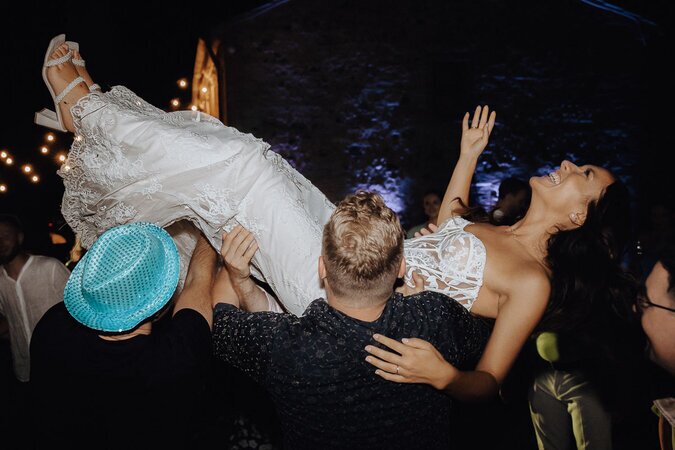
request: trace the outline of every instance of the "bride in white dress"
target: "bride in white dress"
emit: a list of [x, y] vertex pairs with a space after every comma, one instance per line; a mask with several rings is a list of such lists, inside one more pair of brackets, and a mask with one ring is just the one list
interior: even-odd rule
[[[55, 99], [59, 126], [76, 134], [70, 154], [58, 173], [64, 180], [63, 215], [86, 249], [109, 227], [133, 221], [147, 221], [169, 228], [175, 238], [185, 267], [197, 238], [187, 228], [174, 225], [188, 219], [203, 231], [215, 248], [220, 248], [222, 234], [240, 224], [254, 233], [259, 249], [253, 259], [253, 274], [270, 285], [287, 310], [299, 316], [311, 301], [323, 296], [317, 272], [322, 230], [334, 207], [320, 191], [261, 140], [227, 126], [207, 114], [186, 111], [167, 113], [149, 104], [126, 88], [118, 85], [107, 92], [90, 92], [78, 77], [88, 73], [72, 64], [67, 44], [51, 45], [46, 58], [45, 80], [51, 92], [61, 92]], [[607, 170], [594, 166], [577, 166], [565, 160], [557, 172], [530, 180], [533, 190], [532, 206], [525, 218], [511, 227], [496, 227], [486, 224], [473, 224], [457, 217], [468, 199], [469, 189], [478, 158], [486, 146], [495, 121], [494, 111], [489, 117], [487, 107], [477, 108], [469, 127], [469, 113], [464, 116], [461, 151], [439, 213], [440, 227], [435, 233], [405, 241], [406, 283], [414, 270], [425, 276], [425, 287], [445, 293], [481, 317], [497, 318], [491, 338], [471, 380], [455, 383], [458, 397], [495, 393], [521, 348], [546, 310], [550, 289], [546, 244], [554, 231], [578, 228], [584, 223], [588, 206], [602, 195], [615, 180]]]

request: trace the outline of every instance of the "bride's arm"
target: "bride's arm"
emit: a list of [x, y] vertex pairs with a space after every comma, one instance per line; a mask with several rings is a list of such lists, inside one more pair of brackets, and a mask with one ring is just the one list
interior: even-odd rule
[[401, 342], [379, 335], [373, 337], [396, 353], [386, 351], [370, 345], [365, 349], [371, 354], [367, 361], [378, 368], [377, 374], [390, 381], [405, 383], [424, 383], [447, 391], [451, 396], [464, 401], [477, 401], [489, 398], [497, 394], [500, 386], [515, 360], [522, 347], [542, 316], [546, 307], [550, 290], [549, 280], [542, 276], [515, 283], [518, 287], [500, 310], [491, 335], [475, 370], [461, 371], [444, 359], [443, 355], [429, 342], [415, 338], [405, 339]]
[[488, 144], [489, 137], [494, 126], [496, 115], [494, 110], [490, 115], [488, 106], [481, 107], [477, 105], [470, 128], [468, 123], [469, 115], [468, 111], [464, 116], [462, 126], [462, 135], [460, 147], [460, 157], [456, 164], [450, 181], [445, 193], [440, 209], [438, 219], [439, 224], [462, 209], [462, 205], [455, 200], [459, 198], [464, 205], [468, 206], [468, 199], [471, 182], [475, 171], [478, 158]]

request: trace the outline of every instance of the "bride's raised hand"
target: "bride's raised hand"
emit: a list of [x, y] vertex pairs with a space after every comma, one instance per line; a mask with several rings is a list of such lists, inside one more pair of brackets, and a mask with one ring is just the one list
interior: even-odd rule
[[486, 147], [489, 141], [489, 137], [495, 124], [496, 114], [495, 110], [490, 113], [489, 108], [486, 104], [484, 107], [477, 106], [475, 110], [471, 124], [469, 124], [469, 112], [465, 114], [462, 125], [461, 152], [461, 156], [468, 156], [478, 158]]

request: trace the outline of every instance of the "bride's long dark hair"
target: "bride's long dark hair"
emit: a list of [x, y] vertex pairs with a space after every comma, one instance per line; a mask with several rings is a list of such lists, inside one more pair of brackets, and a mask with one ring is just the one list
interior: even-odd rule
[[632, 316], [630, 309], [636, 294], [638, 285], [636, 279], [623, 267], [622, 262], [632, 231], [629, 206], [630, 195], [625, 185], [618, 180], [607, 187], [599, 199], [589, 203], [585, 222], [578, 228], [558, 231], [549, 238], [545, 262], [551, 271], [551, 290], [550, 301], [538, 329], [560, 332], [574, 332], [598, 327], [610, 311], [620, 318], [628, 318]]
[[639, 369], [643, 344], [642, 335], [632, 310], [639, 286], [637, 279], [622, 263], [632, 234], [629, 205], [629, 193], [625, 185], [615, 180], [598, 200], [589, 204], [586, 219], [583, 225], [575, 229], [559, 231], [549, 238], [546, 262], [551, 272], [551, 292], [549, 304], [543, 318], [535, 332], [548, 331], [557, 332], [560, 343], [565, 340], [583, 353], [583, 370], [607, 409], [622, 416], [628, 415], [636, 399], [617, 395], [622, 386], [640, 384], [641, 377]]

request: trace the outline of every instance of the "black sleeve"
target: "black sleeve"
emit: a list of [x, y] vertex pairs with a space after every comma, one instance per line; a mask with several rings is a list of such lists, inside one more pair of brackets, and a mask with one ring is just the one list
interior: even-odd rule
[[194, 310], [187, 308], [179, 311], [170, 318], [164, 326], [168, 327], [167, 332], [162, 334], [164, 339], [167, 358], [171, 358], [175, 368], [172, 370], [183, 369], [187, 374], [196, 367], [203, 371], [212, 359], [212, 335], [207, 321], [201, 314]]
[[478, 362], [484, 350], [491, 332], [491, 328], [488, 322], [471, 314], [467, 309], [453, 299], [442, 294], [435, 293], [440, 297], [434, 299], [431, 303], [436, 303], [434, 309], [437, 313], [433, 315], [435, 322], [436, 329], [433, 335], [437, 344], [437, 348], [447, 361], [462, 370], [473, 370]]
[[270, 365], [274, 340], [281, 327], [287, 320], [289, 314], [266, 312], [259, 312], [253, 313], [242, 311], [231, 305], [221, 303], [216, 306], [214, 317], [214, 325], [213, 329], [214, 351], [217, 358], [226, 361], [247, 374], [257, 381], [264, 384]]

